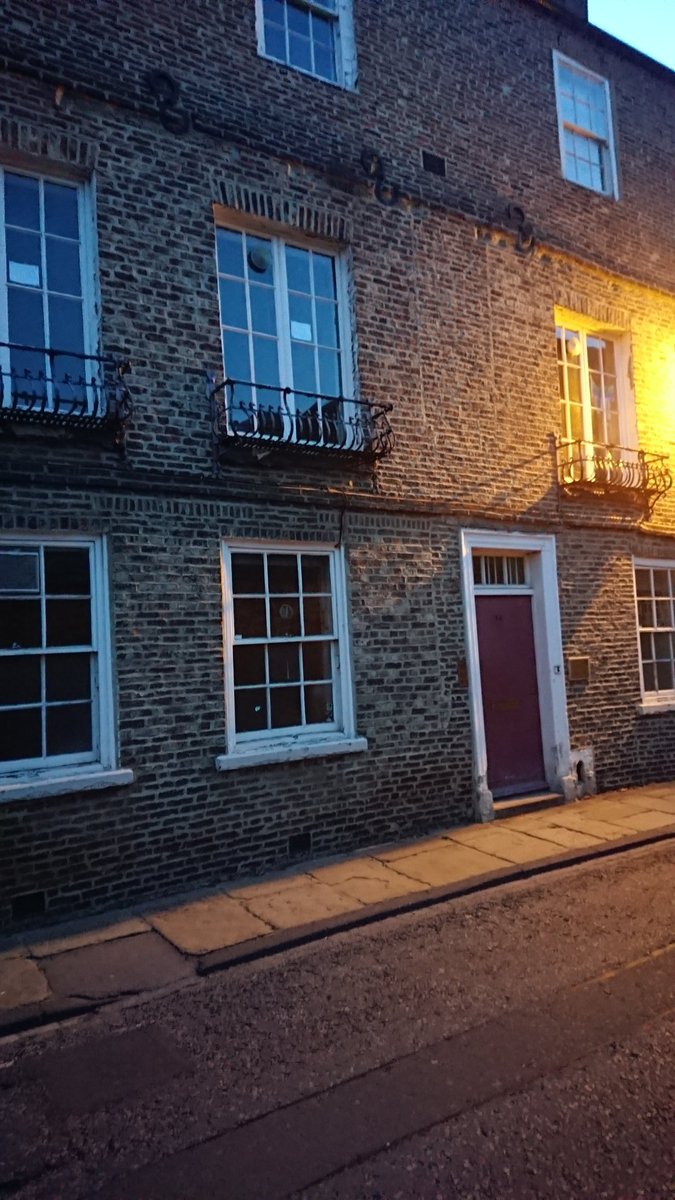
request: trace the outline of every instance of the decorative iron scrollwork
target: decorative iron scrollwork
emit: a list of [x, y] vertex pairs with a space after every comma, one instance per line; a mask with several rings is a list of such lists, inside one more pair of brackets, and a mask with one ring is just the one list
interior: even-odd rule
[[318, 394], [231, 379], [209, 377], [208, 392], [212, 413], [216, 465], [220, 465], [225, 448], [234, 444], [246, 447], [257, 460], [265, 459], [274, 448], [282, 447], [288, 451], [347, 455], [376, 461], [393, 449], [393, 433], [387, 417], [393, 405]]
[[565, 489], [589, 491], [609, 495], [623, 495], [643, 500], [651, 513], [655, 503], [671, 489], [673, 480], [666, 456], [612, 445], [602, 446], [590, 445], [580, 440], [560, 440], [556, 442], [560, 482]]
[[361, 165], [366, 175], [374, 181], [373, 190], [375, 198], [385, 207], [394, 207], [400, 204], [402, 197], [401, 191], [398, 185], [386, 181], [383, 163], [381, 158], [376, 152], [369, 149], [363, 149], [360, 159]]
[[131, 369], [129, 360], [106, 356], [83, 355], [51, 348], [37, 347], [16, 343], [0, 343], [0, 430], [23, 424], [65, 428], [75, 433], [109, 432], [114, 447], [120, 454], [124, 453], [127, 430], [133, 414], [133, 402], [125, 379]]
[[528, 255], [533, 253], [536, 246], [536, 238], [533, 223], [527, 219], [524, 209], [520, 205], [513, 203], [508, 203], [506, 211], [507, 218], [514, 226], [516, 230], [516, 251], [523, 255]]
[[167, 131], [179, 135], [187, 133], [191, 125], [190, 115], [184, 110], [177, 107], [180, 98], [181, 86], [171, 75], [164, 71], [156, 70], [146, 74], [145, 81], [150, 92], [156, 97], [160, 122]]

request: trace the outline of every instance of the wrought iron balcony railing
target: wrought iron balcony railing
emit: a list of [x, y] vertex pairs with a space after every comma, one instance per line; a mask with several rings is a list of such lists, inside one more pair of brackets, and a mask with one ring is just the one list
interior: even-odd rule
[[629, 494], [643, 499], [650, 509], [672, 486], [673, 481], [666, 456], [614, 445], [600, 446], [580, 440], [558, 440], [557, 446], [560, 481], [565, 488], [590, 490], [607, 494]]
[[393, 405], [317, 394], [232, 379], [219, 380], [210, 376], [209, 381], [217, 459], [228, 444], [248, 445], [259, 458], [277, 445], [289, 450], [315, 452], [337, 452], [379, 459], [393, 449], [393, 433], [387, 417]]
[[0, 341], [0, 425], [23, 423], [62, 427], [83, 431], [110, 430], [114, 447], [123, 451], [127, 427], [132, 415], [132, 399], [125, 379], [131, 367], [129, 361], [108, 356], [85, 355], [56, 349]]

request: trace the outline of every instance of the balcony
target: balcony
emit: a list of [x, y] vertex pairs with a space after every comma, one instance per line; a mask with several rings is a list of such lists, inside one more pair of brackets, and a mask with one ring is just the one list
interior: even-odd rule
[[571, 492], [585, 492], [643, 501], [650, 512], [658, 500], [668, 492], [673, 482], [666, 456], [614, 445], [600, 446], [577, 440], [557, 440], [557, 451], [559, 478], [564, 490]]
[[114, 448], [123, 453], [127, 425], [132, 415], [132, 400], [125, 380], [131, 366], [128, 361], [107, 356], [96, 356], [16, 343], [0, 342], [0, 429], [21, 424], [67, 428], [76, 433], [109, 432]]
[[317, 394], [230, 379], [219, 381], [211, 377], [209, 381], [217, 462], [226, 460], [228, 447], [244, 447], [257, 460], [264, 459], [277, 448], [290, 452], [347, 456], [375, 461], [389, 453], [393, 447], [393, 433], [387, 417], [393, 405]]

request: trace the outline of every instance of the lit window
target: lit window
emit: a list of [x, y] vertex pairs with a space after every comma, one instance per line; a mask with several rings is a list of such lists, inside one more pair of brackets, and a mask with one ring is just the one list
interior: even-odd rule
[[99, 540], [61, 539], [45, 540], [0, 539], [0, 772], [38, 771], [80, 764], [112, 766], [112, 749], [109, 725], [110, 707], [110, 672], [107, 617], [103, 587], [103, 547]]
[[224, 630], [227, 685], [228, 750], [232, 752], [248, 744], [272, 743], [286, 739], [311, 739], [353, 735], [353, 720], [345, 614], [346, 596], [343, 559], [340, 550], [309, 546], [291, 550], [272, 547], [225, 545], [223, 555], [224, 597], [225, 605]]
[[50, 408], [71, 402], [91, 407], [94, 401], [91, 364], [86, 356], [97, 353], [93, 314], [93, 272], [88, 233], [88, 191], [83, 185], [0, 169], [0, 363], [3, 385], [1, 403]]
[[333, 254], [239, 231], [217, 228], [217, 246], [220, 305], [228, 413], [229, 427], [239, 435], [325, 445], [343, 445], [363, 435], [345, 398], [351, 394], [349, 339], [343, 314], [346, 305], [343, 262]]
[[560, 430], [562, 442], [570, 444], [570, 460], [589, 464], [586, 474], [600, 471], [604, 462], [625, 459], [637, 451], [637, 437], [634, 402], [628, 376], [629, 347], [625, 335], [611, 336], [603, 330], [585, 328], [580, 324], [571, 324], [571, 314], [556, 328], [560, 411]]
[[351, 0], [258, 0], [259, 47], [262, 54], [317, 77], [349, 87], [354, 85], [354, 66]]
[[564, 178], [601, 193], [614, 196], [618, 195], [609, 88], [607, 81], [554, 51], [554, 64], [562, 166]]
[[640, 561], [635, 563], [635, 584], [637, 608], [637, 619], [640, 643], [641, 679], [643, 693], [647, 701], [675, 701], [675, 567], [667, 562]]

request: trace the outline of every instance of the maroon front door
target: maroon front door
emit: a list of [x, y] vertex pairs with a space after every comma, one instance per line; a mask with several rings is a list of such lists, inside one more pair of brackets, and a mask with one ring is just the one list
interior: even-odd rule
[[543, 757], [531, 603], [531, 595], [501, 593], [493, 595], [476, 595], [476, 607], [482, 695], [488, 766], [488, 787], [497, 796], [537, 790], [546, 787]]

